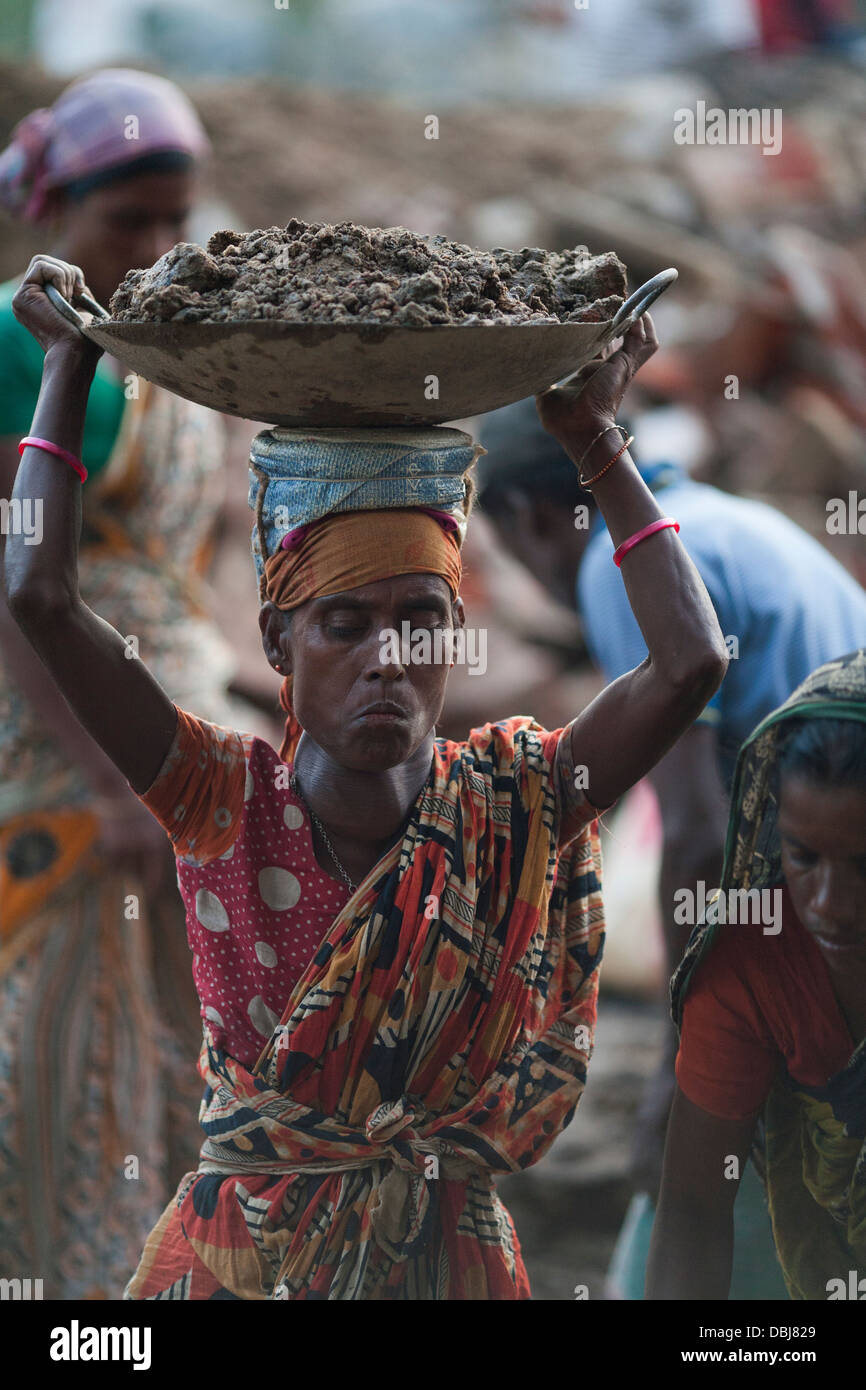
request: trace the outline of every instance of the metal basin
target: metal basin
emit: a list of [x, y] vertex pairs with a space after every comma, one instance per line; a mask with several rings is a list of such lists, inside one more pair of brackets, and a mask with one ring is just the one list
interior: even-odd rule
[[[285, 427], [437, 424], [487, 412], [545, 390], [595, 357], [608, 342], [621, 335], [678, 275], [669, 269], [648, 282], [625, 302], [614, 318], [600, 323], [406, 327], [362, 324], [297, 324], [274, 320], [221, 323], [115, 323], [104, 318], [87, 323], [62, 300], [63, 309], [90, 338], [140, 376], [199, 404], [240, 417]], [[49, 285], [52, 300], [61, 308], [61, 296]]]

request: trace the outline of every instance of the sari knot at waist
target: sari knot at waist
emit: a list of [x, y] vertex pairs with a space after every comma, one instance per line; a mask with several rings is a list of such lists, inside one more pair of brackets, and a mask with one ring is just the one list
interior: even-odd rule
[[[373, 1190], [369, 1211], [371, 1228], [377, 1243], [392, 1260], [406, 1260], [423, 1239], [430, 1206], [428, 1181], [466, 1181], [486, 1172], [491, 1189], [493, 1185], [491, 1172], [479, 1157], [460, 1154], [444, 1140], [422, 1131], [434, 1122], [442, 1124], [441, 1117], [430, 1117], [416, 1097], [404, 1096], [395, 1101], [382, 1103], [368, 1115], [362, 1131], [326, 1118], [316, 1128], [327, 1128], [330, 1141], [306, 1148], [309, 1157], [240, 1157], [234, 1141], [228, 1146], [205, 1139], [197, 1174], [237, 1176], [240, 1171], [274, 1176], [329, 1175], [382, 1167], [384, 1171], [370, 1173]], [[337, 1144], [344, 1152], [330, 1153]]]

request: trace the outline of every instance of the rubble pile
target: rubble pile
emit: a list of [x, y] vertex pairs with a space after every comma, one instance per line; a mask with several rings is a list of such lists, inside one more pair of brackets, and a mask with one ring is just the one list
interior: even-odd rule
[[213, 322], [272, 319], [294, 322], [351, 322], [388, 323], [417, 327], [439, 324], [597, 322], [613, 317], [625, 297], [625, 267], [612, 252], [592, 257], [584, 247], [559, 253], [528, 247], [518, 250], [479, 251], [441, 237], [425, 237], [403, 228], [369, 228], [346, 222], [333, 225], [292, 220], [285, 226], [250, 232], [219, 231], [211, 237], [206, 248], [182, 242], [146, 270], [130, 270], [111, 301], [111, 314], [118, 321], [180, 321]]

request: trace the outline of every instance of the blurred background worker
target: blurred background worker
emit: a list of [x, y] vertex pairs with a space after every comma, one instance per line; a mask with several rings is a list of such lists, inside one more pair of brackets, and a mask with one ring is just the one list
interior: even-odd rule
[[649, 1299], [723, 1299], [728, 1293], [738, 1161], [757, 1139], [779, 1258], [792, 1299], [814, 1301], [848, 1297], [866, 1260], [866, 1223], [862, 1221], [866, 1119], [866, 922], [862, 908], [866, 873], [866, 651], [860, 650], [817, 670], [743, 747], [735, 777], [722, 891], [765, 892], [776, 900], [776, 930], [767, 934], [747, 922], [705, 923], [697, 930], [672, 985], [672, 1007], [680, 1029], [677, 1075], [647, 1287]]
[[[199, 1088], [195, 1072], [180, 1061], [198, 1041], [199, 1025], [172, 856], [128, 786], [82, 728], [15, 626], [2, 599], [0, 610], [0, 1274], [41, 1278], [45, 1298], [117, 1297], [166, 1195], [166, 1174], [193, 1165], [198, 1145], [195, 1117]], [[86, 421], [81, 592], [128, 635], [128, 656], [147, 658], [176, 699], [199, 703], [213, 721], [250, 723], [251, 711], [227, 695], [235, 660], [208, 614], [202, 574], [224, 493], [224, 440], [220, 416], [143, 382], [105, 355], [98, 363]], [[92, 291], [105, 304], [128, 269], [150, 263], [183, 237], [208, 141], [188, 98], [163, 78], [127, 70], [105, 70], [70, 86], [50, 109], [34, 110], [20, 123], [0, 161], [0, 203], [53, 238], [53, 250], [83, 266]], [[43, 353], [10, 310], [17, 279], [0, 287], [0, 497], [9, 497], [42, 377]], [[138, 1141], [153, 1126], [146, 1151]]]
[[[699, 719], [649, 775], [662, 814], [663, 840], [659, 887], [668, 974], [679, 964], [695, 920], [675, 911], [677, 889], [712, 892], [720, 882], [728, 813], [728, 797], [737, 751], [752, 728], [787, 697], [812, 669], [866, 642], [866, 592], [820, 544], [775, 509], [695, 481], [663, 454], [641, 454], [641, 437], [664, 439], [649, 414], [632, 423], [642, 475], [666, 513], [680, 521], [680, 534], [703, 579], [716, 610], [731, 659], [727, 676]], [[646, 661], [646, 645], [630, 611], [622, 578], [612, 560], [614, 548], [591, 494], [580, 487], [574, 465], [540, 429], [532, 399], [484, 416], [480, 437], [489, 453], [478, 464], [481, 506], [495, 526], [502, 543], [558, 599], [579, 609], [591, 657], [610, 682]], [[659, 1069], [648, 1089], [638, 1117], [633, 1176], [637, 1199], [628, 1227], [630, 1252], [625, 1259], [625, 1283], [639, 1298], [654, 1201], [658, 1192], [667, 1119], [675, 1084], [676, 1033], [671, 1024]], [[742, 1232], [764, 1225], [766, 1252], [773, 1251], [759, 1199]], [[665, 411], [668, 435], [675, 448], [677, 414]], [[761, 1297], [785, 1296], [780, 1285], [771, 1282]], [[758, 1190], [746, 1184], [740, 1204]], [[756, 1267], [756, 1253], [750, 1248], [748, 1266]]]

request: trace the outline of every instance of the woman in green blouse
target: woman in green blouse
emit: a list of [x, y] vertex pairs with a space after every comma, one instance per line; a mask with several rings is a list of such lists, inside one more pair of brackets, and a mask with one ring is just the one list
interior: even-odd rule
[[[197, 1044], [198, 1023], [171, 860], [160, 833], [114, 768], [80, 726], [0, 602], [0, 1102], [0, 1277], [39, 1277], [46, 1298], [119, 1297], [147, 1234], [165, 1202], [165, 1174], [194, 1155], [195, 1074], [175, 1064]], [[83, 492], [81, 594], [127, 636], [130, 651], [154, 666], [170, 695], [224, 724], [238, 721], [227, 691], [234, 661], [203, 604], [201, 574], [223, 495], [223, 431], [220, 417], [148, 385], [102, 356], [88, 403], [82, 460], [90, 473]], [[192, 106], [172, 83], [145, 73], [114, 69], [72, 83], [51, 109], [33, 112], [20, 123], [0, 161], [0, 203], [16, 216], [39, 225], [39, 241], [51, 240], [53, 254], [82, 264], [95, 297], [105, 304], [128, 269], [148, 265], [182, 238], [207, 140]], [[15, 284], [0, 286], [0, 546], [17, 518], [7, 505], [18, 464], [18, 442], [28, 431], [42, 376], [42, 351], [10, 311]], [[120, 1046], [133, 1029], [145, 1049]], [[180, 1095], [172, 1072], [188, 1078]]]

